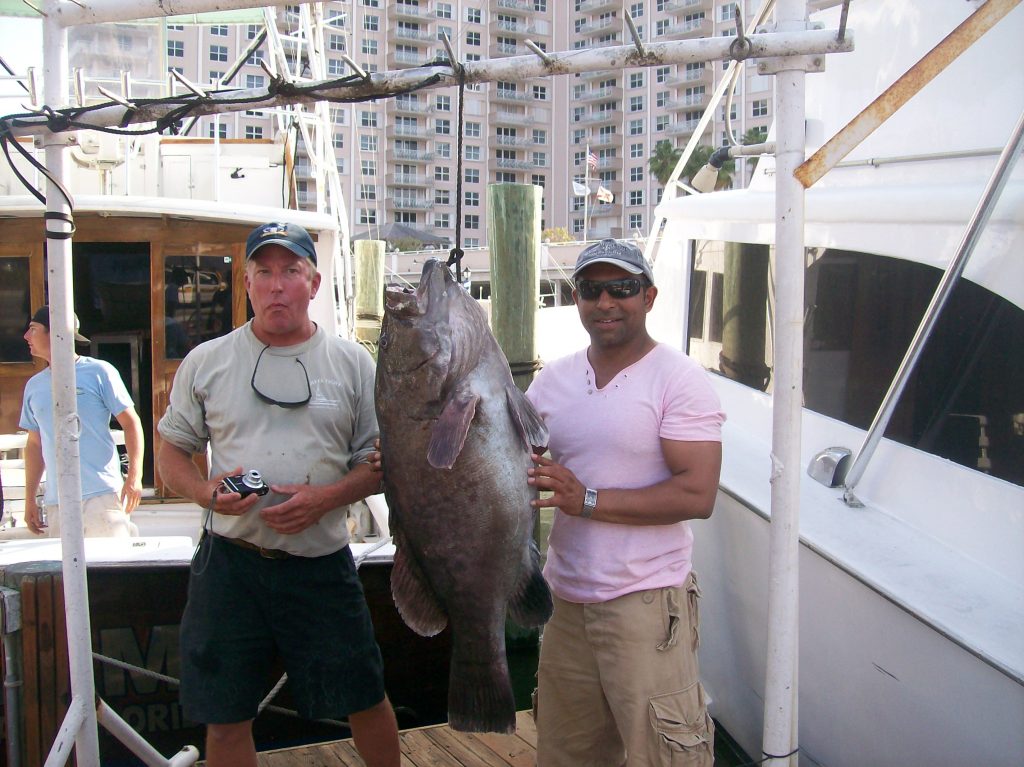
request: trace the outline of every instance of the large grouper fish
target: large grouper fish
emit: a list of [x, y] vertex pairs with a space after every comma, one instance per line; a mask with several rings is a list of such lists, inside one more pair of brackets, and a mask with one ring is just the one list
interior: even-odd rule
[[417, 291], [387, 288], [376, 375], [376, 406], [380, 430], [385, 493], [390, 509], [390, 526], [396, 549], [391, 581], [395, 604], [407, 625], [422, 636], [434, 636], [450, 623], [452, 644], [448, 704], [449, 726], [462, 732], [515, 732], [515, 705], [505, 652], [505, 615], [523, 627], [538, 627], [550, 619], [552, 598], [540, 571], [538, 550], [532, 536], [537, 512], [529, 505], [537, 492], [526, 482], [532, 448], [547, 445], [548, 433], [538, 413], [514, 384], [506, 358], [489, 329], [484, 309], [456, 282], [446, 265], [432, 258], [424, 266]]

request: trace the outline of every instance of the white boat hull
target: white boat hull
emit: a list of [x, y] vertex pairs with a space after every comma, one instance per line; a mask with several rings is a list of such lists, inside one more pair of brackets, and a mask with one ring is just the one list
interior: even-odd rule
[[[802, 765], [824, 764], [833, 767], [876, 765], [950, 765], [1020, 765], [1024, 749], [1024, 686], [1011, 679], [803, 543], [800, 548], [800, 580], [799, 739]], [[727, 493], [720, 491], [712, 519], [695, 525], [695, 565], [702, 591], [700, 664], [714, 716], [725, 723], [729, 732], [754, 759], [761, 749], [768, 599], [768, 519]]]

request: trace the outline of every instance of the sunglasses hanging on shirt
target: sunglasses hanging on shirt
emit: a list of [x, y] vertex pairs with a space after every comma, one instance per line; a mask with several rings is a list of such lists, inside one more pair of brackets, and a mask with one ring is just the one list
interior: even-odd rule
[[[257, 385], [257, 374], [260, 369], [260, 363], [269, 346], [265, 346], [258, 356], [250, 382], [252, 390], [261, 401], [287, 409], [301, 408], [310, 402], [312, 394], [308, 373], [300, 359], [293, 358], [301, 371], [307, 395], [301, 400], [279, 400], [264, 393]], [[272, 389], [279, 388], [281, 383], [281, 375], [275, 376], [265, 370], [262, 379], [264, 383], [264, 388]], [[300, 380], [297, 370], [293, 376], [289, 376], [289, 382], [293, 377], [296, 382]], [[273, 387], [267, 385], [272, 375]]]

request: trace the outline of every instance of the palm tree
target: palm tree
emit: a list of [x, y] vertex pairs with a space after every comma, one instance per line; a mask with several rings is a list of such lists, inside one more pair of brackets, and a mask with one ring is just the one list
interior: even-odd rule
[[[652, 173], [663, 186], [667, 183], [678, 161], [682, 154], [682, 150], [673, 147], [669, 141], [663, 140], [656, 144], [654, 153], [649, 160], [649, 167]], [[707, 145], [697, 145], [689, 158], [680, 175], [682, 179], [689, 181], [708, 161], [714, 149]], [[727, 159], [719, 171], [716, 189], [720, 189], [730, 185], [735, 167], [735, 160]]]
[[[680, 177], [690, 181], [696, 173], [706, 164], [715, 150], [707, 145], [698, 145], [694, 150], [683, 169]], [[731, 186], [732, 174], [735, 170], [735, 163], [733, 159], [727, 159], [719, 170], [715, 188], [720, 189]]]
[[656, 145], [653, 153], [649, 160], [649, 169], [662, 186], [666, 185], [682, 153], [680, 149], [676, 148], [667, 140], [660, 140]]

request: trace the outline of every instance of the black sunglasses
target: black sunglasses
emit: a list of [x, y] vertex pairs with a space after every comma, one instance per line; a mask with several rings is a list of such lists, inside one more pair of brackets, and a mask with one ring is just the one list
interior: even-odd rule
[[581, 299], [588, 301], [598, 300], [602, 292], [607, 292], [612, 299], [624, 299], [636, 296], [641, 290], [644, 282], [638, 277], [631, 277], [605, 281], [583, 280], [578, 281], [576, 285], [577, 292]]
[[263, 355], [270, 346], [265, 346], [258, 356], [254, 369], [250, 383], [252, 389], [258, 398], [267, 404], [276, 405], [283, 408], [290, 409], [302, 407], [309, 403], [311, 399], [311, 388], [307, 370], [301, 361], [297, 357], [295, 360], [302, 370], [304, 375], [307, 389], [307, 394], [305, 398], [299, 401], [280, 401], [270, 397], [261, 392], [255, 384], [258, 367]]

